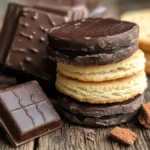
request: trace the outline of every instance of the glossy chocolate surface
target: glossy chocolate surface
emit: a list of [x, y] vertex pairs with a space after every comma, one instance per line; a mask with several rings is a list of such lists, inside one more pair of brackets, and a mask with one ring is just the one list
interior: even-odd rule
[[14, 71], [19, 71], [25, 74], [31, 74], [31, 75], [48, 81], [52, 81], [54, 79], [55, 73], [55, 64], [52, 62], [48, 61], [47, 56], [46, 49], [48, 45], [47, 34], [48, 30], [57, 25], [65, 22], [65, 18], [60, 16], [44, 12], [42, 12], [32, 8], [24, 8], [21, 13], [21, 15], [19, 19], [18, 24], [10, 49], [8, 56], [5, 63], [5, 67]]
[[58, 128], [61, 126], [60, 118], [54, 109], [50, 101], [42, 90], [38, 83], [36, 81], [33, 81], [13, 87], [5, 89], [1, 91], [0, 92], [0, 111], [1, 123], [3, 128], [7, 134], [11, 143], [16, 147], [30, 140], [40, 136]]
[[54, 28], [49, 31], [49, 44], [52, 48], [61, 50], [82, 51], [107, 50], [112, 50], [131, 45], [133, 43], [137, 40], [139, 31], [139, 26], [134, 23], [117, 20], [112, 19], [108, 18], [109, 19], [95, 18], [87, 18], [89, 19], [84, 19], [73, 22], [69, 22], [60, 26], [58, 26]]

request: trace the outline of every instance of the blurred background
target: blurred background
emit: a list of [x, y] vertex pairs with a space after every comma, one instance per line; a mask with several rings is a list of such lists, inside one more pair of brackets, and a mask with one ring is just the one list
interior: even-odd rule
[[[110, 12], [111, 16], [115, 18], [117, 18], [124, 12], [130, 10], [135, 10], [143, 8], [150, 8], [150, 0], [44, 0], [42, 1], [50, 1], [50, 2], [55, 4], [56, 3], [60, 5], [63, 3], [63, 4], [68, 5], [73, 5], [86, 4], [86, 5], [90, 10], [91, 11], [95, 8], [99, 6], [99, 5], [103, 5], [107, 7]], [[0, 27], [2, 24], [4, 16], [7, 6], [8, 2], [16, 2], [18, 3], [31, 5], [35, 4], [38, 0], [0, 0]], [[41, 2], [42, 0], [40, 0]]]

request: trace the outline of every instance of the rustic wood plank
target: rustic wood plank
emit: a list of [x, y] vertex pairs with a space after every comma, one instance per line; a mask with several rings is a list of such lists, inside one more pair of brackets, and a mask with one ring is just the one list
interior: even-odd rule
[[2, 129], [0, 129], [0, 150], [33, 150], [34, 148], [34, 141], [29, 142], [17, 148], [12, 148], [9, 142], [8, 141], [7, 137], [6, 136], [6, 135]]
[[[38, 143], [36, 149], [39, 150], [88, 150], [137, 150], [149, 150], [150, 148], [150, 130], [148, 130], [144, 129], [138, 122], [136, 118], [135, 120], [131, 122], [126, 124], [120, 125], [122, 127], [126, 127], [136, 132], [138, 136], [138, 137], [134, 145], [130, 147], [126, 146], [123, 145], [117, 142], [112, 140], [109, 136], [110, 130], [112, 129], [111, 127], [107, 128], [91, 129], [95, 131], [96, 135], [90, 135], [93, 136], [95, 140], [93, 141], [89, 139], [86, 137], [86, 133], [83, 131], [88, 128], [77, 126], [67, 122], [64, 122], [62, 129], [53, 132], [38, 139]], [[148, 80], [149, 86], [148, 90], [145, 93], [145, 97], [147, 101], [150, 101], [150, 79]]]

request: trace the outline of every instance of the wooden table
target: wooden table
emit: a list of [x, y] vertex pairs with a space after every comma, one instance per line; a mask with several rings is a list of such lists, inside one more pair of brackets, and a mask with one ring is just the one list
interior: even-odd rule
[[[51, 133], [21, 146], [16, 149], [19, 150], [150, 150], [150, 130], [147, 130], [140, 125], [136, 119], [135, 120], [129, 123], [120, 125], [122, 127], [126, 127], [131, 129], [136, 132], [138, 136], [137, 140], [133, 146], [132, 147], [128, 147], [118, 143], [118, 142], [113, 141], [109, 136], [110, 130], [112, 129], [111, 127], [107, 128], [101, 128], [91, 129], [91, 131], [95, 131], [95, 135], [91, 133], [88, 138], [87, 133], [87, 131], [90, 129], [79, 126], [74, 125], [67, 122], [64, 122], [63, 127], [60, 129]], [[1, 129], [0, 132], [0, 150], [13, 150], [9, 144], [7, 138], [5, 134]], [[147, 101], [150, 101], [150, 77], [148, 81], [149, 83], [149, 87], [147, 91], [145, 93], [145, 97]]]

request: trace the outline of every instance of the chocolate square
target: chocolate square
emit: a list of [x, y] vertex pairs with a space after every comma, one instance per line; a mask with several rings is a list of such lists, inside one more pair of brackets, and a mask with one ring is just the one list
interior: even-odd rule
[[12, 42], [10, 50], [7, 58], [5, 64], [6, 69], [10, 69], [11, 70], [16, 71], [30, 75], [31, 75], [40, 79], [43, 79], [48, 81], [52, 81], [54, 76], [55, 76], [55, 70], [56, 68], [54, 63], [48, 61], [47, 56], [46, 49], [48, 45], [47, 34], [48, 31], [56, 25], [61, 24], [65, 22], [65, 18], [51, 13], [42, 12], [32, 8], [24, 8], [21, 13], [21, 15], [19, 19], [18, 24], [14, 38]]
[[58, 128], [61, 126], [60, 118], [54, 109], [51, 103], [39, 85], [36, 81], [33, 81], [13, 87], [5, 89], [0, 92], [0, 112], [1, 122], [2, 126], [6, 132], [11, 142], [15, 147], [20, 145], [30, 140], [40, 136]]

